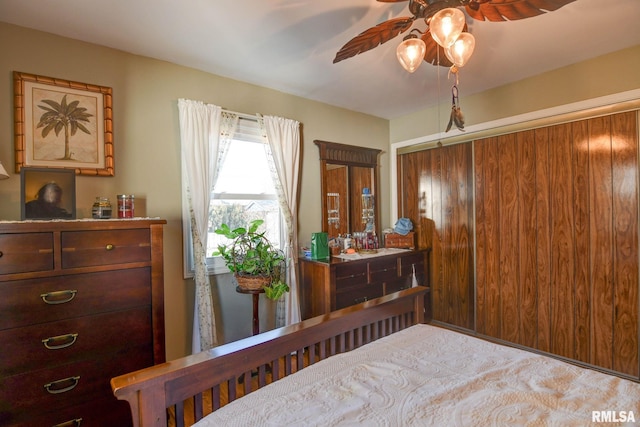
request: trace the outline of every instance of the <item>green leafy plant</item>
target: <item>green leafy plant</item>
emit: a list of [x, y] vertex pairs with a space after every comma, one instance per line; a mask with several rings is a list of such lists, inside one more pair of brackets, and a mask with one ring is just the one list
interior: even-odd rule
[[243, 227], [232, 229], [226, 224], [222, 224], [214, 232], [233, 241], [227, 245], [218, 245], [218, 250], [213, 253], [222, 257], [231, 272], [237, 276], [269, 277], [269, 284], [264, 286], [265, 294], [269, 299], [278, 299], [284, 293], [289, 291], [289, 287], [281, 278], [284, 268], [285, 258], [283, 252], [273, 246], [265, 236], [265, 232], [258, 232], [258, 228], [263, 224], [264, 220], [259, 219], [251, 222], [247, 228]]

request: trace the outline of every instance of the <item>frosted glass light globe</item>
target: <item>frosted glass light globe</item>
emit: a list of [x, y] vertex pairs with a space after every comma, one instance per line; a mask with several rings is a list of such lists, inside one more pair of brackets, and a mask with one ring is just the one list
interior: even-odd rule
[[453, 44], [462, 32], [465, 24], [465, 19], [464, 14], [460, 9], [454, 8], [445, 8], [434, 14], [429, 23], [429, 29], [434, 40], [445, 49]]
[[423, 60], [426, 50], [426, 45], [422, 39], [413, 37], [415, 38], [409, 38], [403, 41], [398, 47], [396, 52], [398, 60], [405, 70], [412, 73], [419, 67]]
[[475, 39], [472, 34], [465, 32], [460, 35], [451, 46], [445, 49], [445, 55], [452, 63], [458, 67], [461, 67], [465, 65], [473, 53], [475, 45]]

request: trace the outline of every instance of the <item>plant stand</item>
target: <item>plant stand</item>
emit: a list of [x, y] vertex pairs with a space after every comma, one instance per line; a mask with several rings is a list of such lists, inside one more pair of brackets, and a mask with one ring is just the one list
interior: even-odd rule
[[263, 288], [257, 289], [244, 289], [239, 286], [236, 287], [236, 292], [244, 294], [248, 294], [252, 295], [253, 299], [253, 315], [252, 320], [253, 330], [252, 329], [253, 336], [259, 334], [259, 298], [260, 294], [265, 292]]
[[[236, 288], [236, 292], [244, 294], [248, 294], [252, 295], [253, 301], [253, 311], [252, 322], [253, 328], [252, 333], [255, 337], [255, 335], [259, 334], [259, 298], [260, 294], [265, 292], [263, 288], [257, 289], [245, 289], [238, 286]], [[244, 382], [244, 373], [239, 378], [239, 382], [242, 383]], [[257, 371], [252, 371], [252, 376], [257, 375]], [[267, 371], [270, 371], [270, 363], [267, 367]]]

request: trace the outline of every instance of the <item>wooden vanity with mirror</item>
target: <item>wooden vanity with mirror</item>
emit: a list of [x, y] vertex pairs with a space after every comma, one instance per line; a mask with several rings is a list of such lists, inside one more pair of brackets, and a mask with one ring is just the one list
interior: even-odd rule
[[[378, 253], [365, 255], [357, 254], [332, 256], [326, 260], [299, 259], [301, 312], [304, 319], [323, 314], [410, 287], [414, 283], [429, 287], [429, 249], [414, 251], [381, 248]], [[321, 181], [322, 231], [327, 232], [330, 239], [364, 231], [367, 225], [380, 237], [379, 205], [376, 199], [378, 188], [378, 157], [381, 150], [317, 140], [313, 142], [319, 147]], [[363, 189], [369, 193], [372, 206], [363, 206]]]

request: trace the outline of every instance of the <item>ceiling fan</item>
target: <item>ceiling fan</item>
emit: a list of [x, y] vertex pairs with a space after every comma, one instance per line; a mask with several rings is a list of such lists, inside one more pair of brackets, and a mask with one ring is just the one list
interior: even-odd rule
[[[423, 57], [424, 61], [436, 65], [451, 67], [455, 61], [449, 58], [448, 51], [437, 42], [432, 35], [432, 18], [437, 14], [446, 10], [463, 9], [469, 17], [481, 21], [485, 20], [494, 22], [523, 19], [554, 11], [576, 0], [409, 0], [409, 10], [413, 16], [393, 18], [366, 30], [346, 43], [337, 53], [332, 63], [336, 63], [372, 49], [388, 41], [410, 29], [416, 20], [423, 20], [427, 26], [425, 32], [413, 28], [405, 38], [405, 42], [411, 39], [421, 39], [425, 45]], [[387, 3], [397, 3], [408, 0], [376, 0]], [[411, 70], [400, 60], [402, 65], [409, 71], [414, 72], [417, 65]], [[462, 33], [467, 32], [467, 27], [463, 20], [464, 26]], [[412, 32], [420, 33], [419, 37]]]

